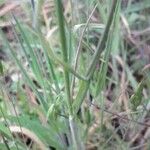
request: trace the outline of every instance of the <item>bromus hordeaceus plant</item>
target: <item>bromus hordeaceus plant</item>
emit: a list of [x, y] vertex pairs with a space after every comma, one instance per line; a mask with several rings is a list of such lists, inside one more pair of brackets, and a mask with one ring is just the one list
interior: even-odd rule
[[[107, 61], [105, 67], [108, 63], [108, 61], [110, 50], [110, 45], [107, 44], [111, 44], [109, 41], [111, 37], [109, 37], [110, 32], [112, 23], [114, 20], [115, 22], [116, 14], [120, 13], [118, 11], [120, 7], [120, 1], [113, 1], [112, 3], [112, 7], [108, 20], [106, 27], [101, 40], [100, 39], [97, 48], [97, 49], [89, 66], [85, 75], [87, 77], [87, 81], [82, 81], [82, 82], [79, 88], [79, 91], [75, 100], [74, 99], [74, 103], [72, 103], [72, 99], [70, 93], [69, 76], [69, 72], [64, 68], [65, 85], [69, 110], [70, 120], [70, 125], [72, 136], [74, 143], [75, 149], [81, 149], [81, 147], [79, 143], [78, 142], [79, 136], [77, 132], [77, 135], [74, 126], [75, 122], [73, 121], [76, 115], [76, 114], [81, 106], [84, 99], [89, 88], [90, 80], [93, 74], [102, 51], [106, 49], [106, 55], [105, 59], [107, 59]], [[62, 6], [60, 1], [57, 1], [57, 11], [59, 23], [60, 35], [61, 42], [62, 48], [62, 53], [64, 61], [67, 62], [67, 56], [68, 58], [67, 51], [66, 41], [64, 24], [62, 9]], [[107, 66], [104, 71], [105, 71], [104, 76], [106, 76], [106, 74]], [[105, 48], [109, 47], [109, 49], [108, 50]], [[100, 77], [102, 73], [103, 72], [100, 72]], [[104, 78], [103, 80], [105, 80]], [[99, 84], [101, 84], [100, 82]], [[97, 96], [97, 93], [96, 94]]]
[[[12, 99], [13, 110], [9, 110], [8, 106], [5, 106], [9, 113], [5, 112], [2, 108], [2, 115], [4, 122], [7, 122], [7, 127], [1, 124], [0, 129], [2, 133], [3, 140], [7, 149], [27, 149], [25, 138], [29, 138], [32, 142], [31, 143], [33, 149], [56, 149], [60, 150], [73, 149], [77, 150], [86, 149], [86, 145], [88, 137], [87, 133], [90, 125], [92, 124], [92, 118], [89, 109], [90, 106], [85, 106], [86, 110], [83, 109], [87, 98], [91, 88], [95, 73], [97, 71], [93, 93], [93, 99], [97, 101], [102, 109], [100, 117], [100, 130], [99, 134], [101, 134], [103, 130], [104, 114], [103, 115], [104, 101], [103, 92], [106, 82], [106, 75], [111, 51], [114, 47], [114, 38], [115, 32], [119, 27], [115, 24], [119, 24], [120, 8], [121, 0], [113, 0], [109, 3], [112, 5], [110, 11], [107, 10], [106, 26], [99, 37], [97, 46], [90, 56], [90, 62], [84, 64], [84, 53], [80, 52], [79, 55], [80, 59], [74, 60], [76, 53], [77, 35], [73, 31], [73, 23], [70, 25], [66, 20], [64, 16], [62, 0], [55, 0], [59, 37], [57, 37], [58, 43], [56, 47], [51, 46], [51, 42], [46, 39], [44, 34], [40, 30], [40, 25], [38, 20], [39, 9], [37, 9], [34, 18], [33, 28], [21, 23], [14, 15], [15, 24], [11, 24], [17, 40], [17, 47], [22, 53], [24, 60], [29, 63], [29, 68], [25, 67], [20, 59], [18, 52], [14, 50], [14, 48], [7, 39], [2, 30], [1, 32], [1, 36], [5, 44], [6, 51], [15, 62], [21, 73], [20, 81], [15, 85], [18, 92], [16, 97], [11, 96], [6, 92], [8, 87], [2, 88], [2, 93], [5, 93], [2, 99], [11, 101]], [[90, 50], [90, 43], [84, 45], [85, 41], [84, 39], [80, 39], [83, 45], [88, 47]], [[98, 9], [101, 4], [99, 1], [93, 1]], [[91, 24], [87, 24], [85, 27], [85, 32], [87, 31]], [[72, 68], [74, 63], [78, 64], [75, 70]], [[7, 145], [6, 138], [8, 138], [11, 147]], [[32, 6], [34, 3], [33, 11], [36, 4], [32, 0]], [[96, 70], [98, 63], [100, 66], [98, 70]], [[72, 86], [72, 82], [75, 78], [74, 86]], [[121, 143], [117, 137], [118, 143]], [[41, 56], [39, 51], [42, 51]], [[79, 114], [81, 110], [83, 113]]]

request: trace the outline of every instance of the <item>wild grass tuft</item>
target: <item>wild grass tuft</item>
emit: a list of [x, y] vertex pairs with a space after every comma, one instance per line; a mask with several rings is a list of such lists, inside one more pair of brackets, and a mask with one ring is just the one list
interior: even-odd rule
[[[138, 37], [138, 40], [131, 35], [140, 33], [135, 31], [142, 28], [142, 22], [146, 25], [146, 17], [142, 14], [143, 10], [148, 12], [149, 4], [145, 1], [142, 2], [136, 1], [133, 4], [130, 0], [126, 2], [118, 0], [106, 1], [102, 0], [98, 1], [94, 0], [90, 1], [63, 1], [57, 0], [48, 2], [41, 0], [37, 1], [31, 0], [31, 2], [21, 2], [30, 10], [31, 20], [27, 23], [24, 22], [13, 13], [10, 18], [14, 20], [9, 25], [13, 34], [13, 40], [8, 40], [7, 33], [2, 27], [0, 30], [0, 39], [3, 43], [0, 45], [5, 52], [9, 59], [7, 61], [1, 60], [0, 65], [0, 85], [1, 89], [0, 96], [0, 131], [1, 135], [0, 140], [0, 149], [8, 150], [12, 149], [16, 150], [23, 149], [39, 149], [43, 150], [54, 149], [62, 150], [107, 149], [132, 149], [148, 147], [149, 127], [148, 113], [149, 109], [149, 67], [146, 63], [150, 60], [145, 55], [150, 56], [149, 50], [134, 52], [134, 50], [143, 50], [149, 40], [145, 34]], [[46, 14], [48, 5], [55, 11], [50, 11], [51, 16]], [[144, 130], [145, 132], [142, 138], [146, 138], [145, 142], [139, 139]], [[142, 58], [138, 66], [137, 62], [137, 57]], [[141, 38], [145, 44], [137, 44]], [[12, 65], [15, 69], [12, 73], [10, 68]]]

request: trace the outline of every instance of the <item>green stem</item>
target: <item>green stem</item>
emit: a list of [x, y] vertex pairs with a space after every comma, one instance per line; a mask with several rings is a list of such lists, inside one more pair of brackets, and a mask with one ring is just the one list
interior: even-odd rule
[[[70, 88], [69, 74], [68, 70], [64, 67], [64, 74], [65, 82], [66, 94], [68, 107], [69, 113], [69, 124], [71, 131], [72, 138], [73, 144], [73, 148], [77, 150], [80, 148], [80, 143], [78, 141], [78, 137], [76, 132], [75, 131], [73, 116], [72, 105], [71, 95]], [[64, 23], [64, 19], [62, 7], [62, 4], [60, 0], [56, 0], [57, 11], [58, 19], [59, 30], [60, 34], [61, 48], [63, 57], [63, 61], [67, 63], [68, 63], [68, 55], [67, 50], [66, 37]]]
[[113, 2], [110, 14], [109, 15], [109, 16], [106, 27], [101, 40], [100, 40], [98, 44], [97, 49], [90, 64], [86, 73], [86, 77], [88, 80], [86, 84], [85, 81], [82, 81], [80, 88], [75, 101], [73, 105], [75, 110], [75, 115], [78, 112], [79, 108], [81, 105], [85, 97], [89, 86], [89, 82], [96, 68], [96, 64], [98, 63], [100, 55], [101, 55], [102, 51], [106, 48], [106, 44], [108, 39], [109, 33], [110, 28], [113, 21], [113, 19], [115, 15], [116, 9], [117, 5], [120, 0], [113, 0]]
[[111, 25], [113, 21], [114, 16], [116, 11], [115, 10], [117, 6], [118, 2], [118, 0], [113, 0], [113, 4], [111, 10], [107, 23], [104, 33], [102, 37], [102, 40], [99, 40], [99, 41], [96, 52], [95, 53], [91, 63], [88, 69], [86, 76], [88, 76], [89, 80], [90, 79], [94, 72], [96, 68], [96, 64], [98, 63], [99, 59], [100, 56], [102, 52], [106, 47], [106, 45], [110, 29]]
[[41, 15], [40, 15], [44, 1], [45, 0], [40, 0], [36, 1], [36, 4], [34, 10], [35, 8], [34, 12], [33, 21], [33, 26], [36, 30], [40, 30], [39, 27], [40, 27]]
[[[58, 21], [60, 36], [61, 46], [63, 61], [67, 63], [68, 61], [68, 55], [67, 50], [66, 37], [65, 33], [64, 20], [63, 14], [62, 5], [61, 1], [57, 0], [56, 0], [57, 12], [58, 17]], [[72, 114], [72, 107], [71, 100], [70, 87], [69, 74], [68, 70], [64, 67], [64, 74], [65, 82], [66, 94], [69, 111], [69, 114]]]

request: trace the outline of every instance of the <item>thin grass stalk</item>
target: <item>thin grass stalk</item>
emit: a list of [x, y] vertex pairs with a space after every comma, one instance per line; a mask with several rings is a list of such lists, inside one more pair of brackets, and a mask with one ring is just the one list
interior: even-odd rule
[[[85, 81], [89, 80], [88, 79], [81, 75], [73, 69], [71, 68], [69, 64], [63, 61], [59, 58], [57, 57], [55, 53], [54, 53], [50, 47], [48, 42], [45, 38], [40, 32], [36, 32], [30, 28], [28, 27], [27, 27], [31, 33], [32, 33], [36, 36], [39, 37], [39, 38], [41, 42], [42, 47], [46, 49], [48, 57], [50, 58], [51, 62], [52, 63], [57, 64], [65, 68], [76, 77], [81, 80]], [[92, 51], [89, 46], [88, 49]], [[85, 42], [84, 45], [86, 45]]]
[[[58, 21], [60, 36], [61, 46], [63, 61], [67, 63], [68, 61], [68, 54], [67, 50], [66, 37], [64, 23], [64, 19], [63, 14], [62, 5], [61, 1], [57, 0], [56, 0], [57, 12], [58, 17]], [[66, 94], [68, 106], [69, 112], [69, 114], [72, 114], [72, 104], [71, 100], [70, 87], [69, 74], [68, 70], [64, 67], [64, 74], [65, 82]]]
[[32, 18], [33, 20], [32, 25], [34, 29], [35, 26], [35, 20], [34, 22], [35, 16], [35, 1], [33, 0], [31, 0], [31, 4], [32, 12]]
[[[104, 59], [103, 57], [104, 62], [102, 62], [101, 69], [99, 73], [99, 76], [97, 84], [95, 96], [98, 96], [99, 92], [100, 91], [102, 90], [104, 86], [104, 82], [106, 79], [106, 75], [108, 64], [109, 57], [111, 49], [113, 42], [112, 43], [113, 36], [113, 34], [114, 36], [113, 31], [110, 31], [107, 42], [107, 48], [105, 50]], [[113, 20], [116, 21], [116, 17], [119, 17], [119, 12], [120, 4], [119, 1], [116, 7], [116, 10], [115, 15]]]
[[[27, 60], [28, 58], [27, 51], [28, 51], [32, 59], [32, 64], [31, 62], [32, 69], [34, 73], [35, 75], [36, 73], [36, 77], [40, 84], [44, 86], [44, 83], [42, 79], [42, 72], [40, 67], [39, 67], [35, 52], [34, 51], [30, 44], [30, 42], [28, 38], [23, 29], [19, 23], [16, 17], [14, 16], [13, 16], [16, 22], [16, 24], [20, 31], [27, 47], [27, 49], [25, 48], [23, 49], [25, 53]], [[30, 62], [29, 59], [28, 61]]]
[[39, 30], [40, 26], [40, 21], [39, 17], [41, 12], [44, 1], [45, 0], [37, 0], [35, 4], [35, 2], [33, 3], [32, 4], [32, 8], [34, 3], [33, 19], [33, 27], [37, 30]]
[[[13, 111], [14, 109], [14, 115], [15, 113], [16, 117], [20, 130], [22, 131], [21, 122], [20, 121], [18, 117], [19, 117], [18, 113], [17, 112], [16, 107], [14, 103], [14, 101], [15, 101], [13, 96], [11, 97], [8, 91], [9, 91], [4, 84], [3, 87], [0, 87], [5, 89], [3, 90], [5, 90], [8, 97], [12, 105]], [[26, 149], [27, 147], [25, 140], [25, 137], [23, 133], [24, 132], [21, 132], [23, 138], [23, 142], [24, 142]], [[2, 86], [2, 85], [1, 84], [1, 86]], [[9, 109], [9, 108], [8, 107], [8, 109]]]
[[[42, 34], [41, 36], [41, 32], [38, 32], [38, 34], [36, 33], [35, 35], [35, 31], [32, 30], [32, 31], [33, 35], [34, 35], [38, 38], [40, 43], [41, 43], [42, 47], [40, 48], [43, 49], [44, 54], [46, 61], [47, 66], [52, 78], [54, 81], [55, 86], [57, 94], [58, 93], [60, 93], [60, 89], [58, 83], [54, 70], [54, 68], [53, 68], [51, 60], [50, 61], [49, 56], [47, 50], [47, 46], [46, 48], [45, 43], [43, 45], [41, 38]], [[20, 38], [17, 39], [19, 39], [19, 43], [20, 43], [22, 48], [23, 48], [24, 52], [26, 52], [25, 47], [24, 46], [20, 40]], [[28, 61], [29, 63], [29, 58], [28, 58], [26, 53], [25, 54]], [[49, 86], [50, 93], [52, 94], [51, 89]], [[28, 29], [30, 29], [29, 31], [31, 31], [31, 30], [29, 27]], [[36, 44], [34, 40], [35, 46]], [[31, 65], [32, 67], [32, 62]], [[43, 84], [44, 86], [44, 83]]]
[[[0, 86], [3, 92], [4, 90], [7, 96], [10, 101], [10, 105], [8, 106], [12, 105], [13, 112], [11, 110], [10, 113], [11, 114], [14, 112], [14, 115], [16, 115], [16, 118], [20, 128], [21, 131], [22, 129], [21, 128], [21, 124], [19, 119], [18, 116], [18, 115], [15, 104], [14, 103], [15, 99], [14, 101], [14, 96], [11, 97], [9, 93], [9, 91], [6, 86], [7, 85], [5, 85], [0, 82]], [[25, 145], [26, 146], [25, 142], [25, 138], [22, 132], [23, 141]], [[4, 113], [2, 113], [3, 115], [4, 118]], [[9, 106], [7, 109], [9, 110]], [[1, 110], [2, 110], [2, 109], [1, 108]], [[6, 120], [5, 119], [5, 121], [6, 121]], [[27, 148], [28, 147], [26, 147], [26, 148]]]
[[87, 82], [83, 81], [82, 82], [80, 86], [79, 91], [76, 97], [76, 99], [73, 105], [73, 106], [75, 110], [75, 116], [78, 111], [86, 95], [89, 85], [90, 79], [92, 76], [96, 68], [96, 65], [99, 60], [99, 58], [102, 52], [106, 47], [106, 45], [109, 35], [109, 31], [115, 15], [115, 10], [117, 6], [117, 5], [120, 0], [113, 0], [113, 2], [111, 10], [109, 14], [109, 16], [105, 30], [101, 40], [100, 39], [97, 47], [97, 49], [90, 64], [86, 73], [86, 76], [88, 80]]
[[[96, 89], [95, 97], [100, 100], [100, 104], [102, 109], [105, 107], [104, 106], [104, 98], [102, 94], [102, 90], [104, 89], [106, 80], [106, 76], [108, 67], [108, 64], [110, 53], [113, 47], [113, 39], [112, 41], [114, 33], [115, 30], [111, 30], [109, 32], [108, 41], [107, 39], [107, 44], [106, 44], [107, 46], [105, 50], [104, 58], [104, 62], [102, 62], [101, 69], [98, 76], [98, 80], [97, 84]], [[115, 11], [115, 15], [113, 19], [113, 24], [112, 22], [113, 27], [112, 28], [114, 29], [115, 28], [115, 24], [117, 21], [117, 23], [119, 22], [120, 12], [120, 2], [122, 1], [118, 1]], [[101, 131], [102, 129], [103, 121], [104, 111], [102, 110], [101, 115]]]
[[[36, 52], [33, 50], [28, 39], [27, 38], [26, 34], [25, 34], [23, 29], [16, 18], [15, 17], [14, 15], [15, 21], [16, 19], [17, 26], [22, 34], [24, 40], [30, 55], [31, 55], [32, 61], [32, 63], [30, 63], [30, 60], [29, 60], [27, 51], [25, 47], [22, 43], [19, 37], [17, 37], [19, 40], [19, 44], [20, 42], [22, 49], [23, 47], [23, 52], [24, 52], [27, 59], [29, 63], [30, 64], [33, 71], [36, 76], [36, 77], [38, 81], [42, 86], [44, 89], [44, 96], [43, 100], [47, 103], [48, 99], [48, 97], [46, 93], [46, 88], [43, 78], [42, 80], [43, 75], [42, 74], [43, 70], [41, 69], [42, 67], [41, 63], [39, 63], [40, 61], [38, 60]], [[33, 41], [34, 45], [36, 45], [35, 41]], [[52, 93], [50, 90], [51, 96], [52, 99]]]
[[[64, 67], [64, 72], [65, 84], [67, 100], [68, 107], [69, 113], [69, 124], [71, 131], [72, 138], [73, 142], [73, 148], [76, 150], [80, 149], [81, 148], [81, 144], [80, 143], [82, 142], [78, 142], [78, 132], [75, 131], [75, 127], [76, 125], [74, 121], [73, 116], [72, 104], [70, 88], [69, 73], [67, 69], [65, 68]], [[57, 13], [58, 17], [58, 21], [60, 36], [61, 46], [63, 61], [67, 63], [68, 61], [68, 56], [66, 40], [65, 28], [64, 23], [64, 19], [62, 7], [62, 4], [60, 0], [56, 0]]]
[[104, 33], [102, 37], [102, 41], [101, 39], [98, 44], [97, 49], [94, 55], [90, 65], [89, 66], [87, 71], [86, 76], [88, 76], [88, 79], [90, 79], [94, 72], [96, 68], [96, 65], [99, 60], [99, 58], [102, 52], [106, 47], [107, 40], [109, 35], [110, 28], [112, 24], [113, 20], [115, 16], [115, 11], [119, 1], [121, 0], [113, 0], [113, 2], [109, 17], [107, 23]]
[[106, 81], [106, 76], [107, 72], [108, 64], [109, 57], [112, 43], [112, 38], [111, 40], [112, 36], [111, 37], [112, 33], [111, 32], [111, 34], [108, 40], [108, 44], [107, 44], [108, 46], [105, 51], [104, 61], [101, 66], [100, 72], [98, 74], [98, 82], [97, 82], [95, 95], [96, 99], [100, 102], [101, 109], [102, 108], [100, 116], [101, 122], [101, 126], [100, 130], [102, 130], [103, 120], [104, 114], [104, 110], [103, 112], [105, 98], [104, 97], [102, 91], [104, 89]]
[[[44, 81], [43, 79], [42, 81], [42, 77], [44, 73], [43, 66], [43, 65], [39, 57], [37, 52], [36, 51], [34, 52], [35, 51], [31, 52], [34, 53], [34, 58], [32, 57], [30, 57], [34, 59], [32, 60], [36, 60], [35, 64], [37, 65], [34, 65], [34, 61], [31, 63], [29, 59], [29, 57], [26, 51], [26, 48], [20, 39], [17, 35], [18, 34], [16, 34], [16, 38], [18, 39], [20, 44], [22, 48], [24, 53], [25, 53], [26, 58], [28, 61], [28, 62], [32, 69], [34, 73], [37, 78], [38, 81], [41, 81], [42, 86], [44, 90], [43, 89], [44, 97], [45, 101], [47, 102], [48, 97], [46, 93], [46, 87]], [[33, 44], [36, 48], [37, 49], [38, 49], [37, 45], [35, 41], [36, 40], [33, 40]], [[34, 69], [36, 66], [40, 69], [37, 70], [37, 74], [34, 70]], [[52, 97], [52, 93], [53, 92], [49, 91], [51, 96], [51, 100], [53, 96]], [[29, 55], [31, 51], [29, 49]], [[26, 45], [28, 49], [28, 45], [26, 42], [27, 45]], [[38, 78], [37, 76], [38, 73]], [[15, 32], [16, 33], [16, 29]], [[15, 27], [14, 28], [15, 30]]]
[[83, 76], [82, 76], [78, 73], [73, 70], [70, 66], [70, 65], [65, 62], [61, 60], [59, 60], [61, 59], [57, 57], [52, 50], [49, 45], [49, 44], [42, 35], [39, 35], [40, 39], [42, 42], [41, 42], [43, 47], [45, 47], [48, 51], [48, 55], [52, 62], [53, 63], [57, 64], [65, 68], [67, 68], [65, 69], [69, 71], [68, 72], [72, 73], [72, 74], [78, 78], [78, 79], [86, 81], [88, 79], [86, 78]]
[[[6, 118], [5, 114], [4, 114], [2, 109], [0, 106], [1, 113], [4, 119], [5, 123], [7, 126], [9, 131], [12, 136], [12, 140], [13, 140], [17, 149], [18, 150], [19, 150], [18, 146], [15, 141], [14, 137], [9, 127], [9, 125]], [[12, 102], [15, 100], [11, 100], [12, 105], [15, 112], [16, 117], [17, 119], [17, 121], [19, 125], [20, 130], [22, 131], [21, 124], [19, 118], [18, 118], [14, 103]], [[21, 132], [23, 137], [23, 141], [27, 149], [27, 147], [25, 143], [25, 138], [23, 134], [23, 132]], [[2, 134], [3, 139], [5, 144], [8, 149], [9, 147], [10, 146], [6, 145], [5, 140], [5, 139]], [[1, 83], [0, 82], [1, 88], [1, 89], [4, 88], [4, 86], [3, 88]], [[5, 89], [5, 91], [9, 91], [7, 90]], [[9, 95], [8, 97], [10, 98]], [[7, 94], [8, 94], [8, 93], [7, 92]]]
[[0, 105], [0, 110], [5, 122], [5, 124], [6, 124], [9, 131], [12, 136], [12, 139], [14, 142], [17, 150], [19, 150], [19, 148], [16, 142], [15, 141], [14, 137], [9, 127], [9, 124], [3, 111]]
[[100, 13], [101, 18], [103, 23], [107, 23], [107, 15], [105, 11], [105, 4], [103, 3], [106, 3], [102, 1], [100, 2], [99, 0], [98, 5], [98, 9]]
[[11, 150], [7, 142], [7, 141], [3, 135], [4, 134], [1, 134], [3, 141], [7, 149], [7, 150]]
[[7, 39], [6, 38], [6, 37], [2, 31], [3, 30], [0, 30], [0, 34], [2, 37], [5, 43], [5, 44], [9, 51], [11, 56], [14, 60], [20, 69], [24, 77], [27, 82], [32, 88], [36, 95], [42, 105], [44, 113], [46, 114], [46, 110], [48, 110], [48, 108], [47, 104], [43, 99], [42, 97], [37, 90], [35, 85], [34, 85], [32, 81], [28, 75], [24, 68], [18, 59], [15, 52], [14, 51], [11, 47]]
[[[75, 58], [75, 63], [74, 68], [75, 72], [77, 69], [79, 57], [80, 55], [82, 42], [83, 36], [87, 28], [91, 18], [93, 14], [94, 13], [97, 6], [97, 4], [96, 4], [93, 9], [89, 17], [88, 18], [88, 19], [82, 32], [80, 37], [78, 46], [77, 51]], [[73, 90], [75, 82], [75, 77], [73, 77], [72, 81], [71, 90], [72, 88], [72, 93], [73, 95]]]
[[[30, 60], [29, 60], [28, 54], [27, 55], [26, 49], [20, 38], [20, 37], [18, 37], [17, 32], [15, 27], [14, 24], [11, 25], [14, 27], [14, 33], [15, 33], [15, 35], [20, 44], [20, 45], [24, 53], [29, 64], [30, 64], [31, 67], [33, 69], [34, 68], [33, 63], [30, 63]], [[44, 88], [44, 95], [46, 95], [46, 92], [45, 91], [46, 91], [45, 83], [43, 82], [43, 80], [42, 80], [42, 83]], [[51, 99], [54, 97], [52, 96], [52, 91], [51, 91], [51, 88], [49, 89], [49, 92], [50, 92], [50, 97], [51, 97]], [[35, 41], [33, 41], [35, 46], [36, 45]], [[48, 100], [48, 96], [46, 97], [46, 100]], [[43, 65], [40, 63], [41, 66]], [[39, 62], [39, 60], [36, 61]], [[36, 47], [38, 49], [37, 46]], [[33, 72], [35, 71], [33, 70]], [[41, 74], [41, 76], [43, 75]], [[44, 70], [43, 73], [44, 73]], [[41, 68], [43, 68], [41, 67]], [[36, 54], [35, 54], [36, 55]], [[40, 62], [41, 62], [41, 61]]]
[[58, 93], [60, 93], [60, 89], [57, 78], [55, 74], [55, 73], [52, 62], [51, 58], [49, 57], [48, 50], [49, 49], [46, 42], [43, 43], [44, 39], [42, 37], [41, 33], [40, 33], [37, 35], [42, 46], [45, 56], [48, 69], [50, 72], [52, 78], [54, 82], [57, 94]]
[[[51, 88], [50, 88], [49, 84], [46, 83], [45, 78], [43, 81], [42, 79], [43, 89], [43, 96], [46, 102], [48, 103], [49, 95], [52, 101], [54, 100], [54, 99]], [[40, 57], [38, 54], [38, 52], [35, 52], [36, 58], [37, 56], [38, 65], [39, 65], [41, 69], [41, 74], [42, 72], [41, 77], [41, 78], [45, 75], [46, 78], [46, 69], [45, 71], [44, 66]], [[39, 48], [36, 46], [36, 42], [34, 40], [34, 44], [36, 47], [37, 50]], [[49, 94], [47, 91], [47, 85], [49, 86]]]

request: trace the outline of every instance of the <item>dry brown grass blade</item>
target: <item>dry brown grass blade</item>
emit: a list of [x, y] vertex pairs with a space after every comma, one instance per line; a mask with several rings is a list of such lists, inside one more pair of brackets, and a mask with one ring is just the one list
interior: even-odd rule
[[142, 72], [144, 72], [148, 70], [149, 68], [150, 70], [150, 64], [148, 64], [145, 66], [144, 67], [142, 70]]
[[90, 104], [93, 105], [95, 107], [97, 108], [95, 109], [102, 110], [107, 113], [113, 115], [111, 116], [115, 116], [123, 120], [124, 120], [135, 123], [142, 126], [149, 127], [150, 127], [150, 124], [141, 122], [131, 119], [128, 118], [120, 115], [116, 113], [110, 111], [106, 109], [102, 109], [98, 106], [92, 103]]
[[39, 145], [40, 150], [46, 150], [47, 148], [45, 145], [33, 132], [26, 128], [18, 126], [11, 126], [9, 127], [12, 133], [16, 133], [16, 134], [20, 133], [25, 135], [31, 139], [32, 140]]
[[[146, 142], [150, 137], [150, 128], [148, 127], [143, 126], [143, 127], [138, 129], [138, 133], [137, 131], [135, 135], [132, 136], [134, 137], [131, 137], [130, 145], [134, 145], [134, 143], [138, 143], [139, 146], [145, 144]], [[146, 123], [150, 123], [150, 121], [148, 122]], [[145, 147], [147, 145], [146, 143]]]
[[[130, 44], [134, 46], [139, 52], [141, 56], [139, 57], [148, 56], [149, 58], [149, 62], [150, 60], [150, 45], [146, 44], [144, 41], [140, 41], [140, 35], [142, 34], [146, 34], [146, 32], [149, 33], [150, 29], [150, 28], [146, 28], [145, 30], [138, 32], [139, 31], [135, 32], [137, 31], [131, 31], [128, 23], [126, 18], [124, 17], [126, 16], [121, 15], [121, 19], [123, 26], [123, 27], [125, 31], [124, 30], [125, 34], [124, 32], [125, 36], [125, 38], [129, 43]], [[135, 37], [137, 38], [134, 38]]]
[[118, 62], [121, 66], [122, 68], [120, 85], [121, 93], [118, 99], [118, 100], [121, 106], [122, 104], [124, 108], [128, 115], [128, 119], [129, 117], [131, 120], [130, 111], [130, 110], [128, 106], [128, 99], [129, 99], [126, 90], [127, 92], [128, 81], [126, 81], [125, 67], [125, 63], [123, 61], [121, 57], [117, 56], [116, 57], [116, 58]]
[[1, 8], [0, 13], [0, 17], [4, 16], [5, 15], [20, 5], [19, 4], [18, 2], [13, 2], [11, 3], [6, 4]]

